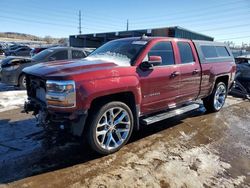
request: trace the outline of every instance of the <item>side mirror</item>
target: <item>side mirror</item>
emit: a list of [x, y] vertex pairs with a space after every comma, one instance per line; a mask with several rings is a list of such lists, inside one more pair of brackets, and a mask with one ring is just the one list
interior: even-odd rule
[[148, 62], [154, 66], [161, 65], [162, 64], [162, 60], [161, 56], [149, 56], [149, 61]]
[[161, 56], [149, 56], [149, 60], [147, 61], [142, 62], [140, 65], [141, 69], [145, 70], [152, 69], [153, 69], [154, 66], [160, 65], [162, 64], [162, 60]]

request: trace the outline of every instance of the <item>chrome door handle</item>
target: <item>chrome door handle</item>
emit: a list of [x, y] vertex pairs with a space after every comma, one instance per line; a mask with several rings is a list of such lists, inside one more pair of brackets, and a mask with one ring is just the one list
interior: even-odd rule
[[180, 75], [180, 72], [176, 71], [172, 73], [171, 76], [173, 78], [174, 78]]
[[193, 71], [193, 75], [198, 74], [200, 72], [198, 71], [200, 70], [196, 69]]

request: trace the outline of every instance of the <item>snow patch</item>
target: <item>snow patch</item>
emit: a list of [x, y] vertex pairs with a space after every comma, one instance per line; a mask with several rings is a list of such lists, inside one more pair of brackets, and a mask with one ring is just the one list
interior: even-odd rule
[[109, 52], [108, 52], [104, 54], [98, 54], [89, 56], [84, 59], [91, 61], [99, 60], [103, 61], [112, 62], [118, 65], [119, 66], [131, 66], [130, 64], [130, 60], [127, 56], [115, 53]]
[[27, 98], [27, 92], [25, 91], [3, 91], [1, 92], [0, 93], [0, 112], [1, 112], [5, 111], [19, 108], [24, 105], [24, 103]]
[[231, 165], [220, 160], [219, 156], [216, 154], [217, 152], [207, 147], [202, 146], [189, 149], [183, 146], [179, 146], [174, 148], [167, 148], [164, 143], [159, 143], [158, 141], [157, 145], [151, 146], [155, 149], [150, 149], [140, 157], [132, 153], [128, 153], [123, 156], [127, 160], [125, 164], [104, 174], [98, 175], [93, 179], [89, 180], [86, 180], [85, 185], [92, 187], [104, 186], [105, 187], [123, 187], [129, 185], [132, 187], [196, 187], [232, 187], [240, 185], [244, 180], [246, 176], [240, 176], [234, 179], [227, 176], [226, 170], [230, 168]]

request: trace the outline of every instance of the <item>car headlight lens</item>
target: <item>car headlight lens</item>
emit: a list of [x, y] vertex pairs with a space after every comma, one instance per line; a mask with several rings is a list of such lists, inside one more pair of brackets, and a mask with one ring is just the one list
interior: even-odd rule
[[12, 71], [17, 69], [17, 67], [18, 69], [20, 65], [11, 65], [13, 66], [4, 67], [4, 70], [8, 71]]
[[76, 99], [75, 82], [73, 81], [56, 81], [48, 80], [46, 83], [46, 91], [47, 89], [46, 95], [47, 105], [50, 107], [62, 107], [71, 108], [76, 106]]

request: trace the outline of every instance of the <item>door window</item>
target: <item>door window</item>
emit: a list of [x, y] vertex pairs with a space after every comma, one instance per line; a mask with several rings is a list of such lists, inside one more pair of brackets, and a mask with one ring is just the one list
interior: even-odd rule
[[77, 59], [86, 57], [86, 56], [82, 51], [76, 50], [72, 50], [72, 59]]
[[162, 65], [171, 65], [175, 64], [174, 57], [173, 49], [172, 46], [171, 42], [165, 41], [163, 42], [159, 42], [152, 47], [148, 54], [148, 55], [147, 59], [150, 56], [161, 56], [162, 60]]
[[178, 42], [177, 44], [179, 51], [181, 59], [181, 63], [183, 64], [187, 63], [191, 63], [194, 62], [194, 58], [190, 44], [186, 42]]
[[63, 60], [68, 59], [68, 51], [66, 50], [61, 51], [57, 52], [50, 57], [50, 60]]

